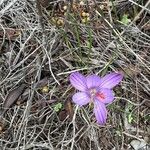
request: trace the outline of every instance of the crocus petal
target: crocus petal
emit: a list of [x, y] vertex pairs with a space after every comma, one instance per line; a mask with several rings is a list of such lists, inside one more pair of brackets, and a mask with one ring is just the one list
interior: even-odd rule
[[75, 94], [74, 94], [72, 98], [73, 102], [76, 103], [76, 104], [81, 106], [84, 105], [88, 104], [90, 101], [90, 97], [88, 96], [89, 95], [84, 92], [79, 92]]
[[72, 85], [73, 86], [77, 89], [81, 91], [86, 91], [87, 88], [86, 83], [86, 79], [83, 75], [78, 72], [74, 72], [76, 73], [72, 73], [70, 76], [70, 81]]
[[107, 75], [106, 75], [101, 79], [101, 83], [100, 87], [102, 88], [106, 88], [111, 89], [118, 84], [119, 84], [119, 82], [123, 79], [123, 75], [119, 73], [111, 73]]
[[99, 90], [96, 94], [96, 99], [103, 103], [107, 104], [112, 102], [114, 99], [113, 91], [109, 89], [105, 89], [103, 88]]
[[95, 75], [90, 75], [86, 77], [87, 82], [86, 80], [87, 83], [87, 87], [90, 88], [97, 87], [101, 84], [101, 80], [99, 76]]
[[94, 113], [98, 124], [103, 125], [106, 123], [107, 115], [107, 111], [105, 106], [106, 105], [102, 103], [98, 100], [95, 100], [94, 103]]

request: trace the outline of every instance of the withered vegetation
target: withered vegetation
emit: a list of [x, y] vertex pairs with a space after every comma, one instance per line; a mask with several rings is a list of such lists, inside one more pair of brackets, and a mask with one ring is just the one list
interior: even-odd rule
[[[0, 115], [0, 149], [6, 150], [10, 149], [21, 150], [29, 149], [46, 150], [101, 150], [109, 150], [134, 149], [133, 140], [144, 142], [143, 149], [148, 149], [150, 126], [150, 63], [150, 0], [143, 0], [135, 1], [129, 0], [52, 0], [1, 0], [0, 3]], [[68, 79], [70, 72], [79, 71], [86, 75], [94, 73], [102, 76], [111, 71], [119, 71], [124, 74], [124, 78], [121, 84], [115, 89], [116, 97], [114, 103], [108, 106], [108, 117], [106, 126], [99, 126], [96, 122], [91, 107], [87, 106], [81, 108], [73, 104], [71, 98], [75, 91], [71, 86]]]

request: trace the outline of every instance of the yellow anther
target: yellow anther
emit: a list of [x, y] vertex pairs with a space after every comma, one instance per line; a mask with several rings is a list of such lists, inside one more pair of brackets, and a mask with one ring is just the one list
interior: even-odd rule
[[89, 13], [86, 13], [86, 16], [89, 17], [90, 16]]
[[82, 23], [86, 23], [87, 22], [85, 17], [84, 19], [83, 17], [82, 22]]
[[102, 10], [106, 7], [104, 5], [100, 5], [100, 9]]
[[48, 86], [44, 86], [42, 89], [42, 93], [48, 93], [49, 91], [49, 90]]
[[64, 24], [64, 20], [62, 19], [58, 19], [56, 23], [58, 26], [63, 26]]
[[90, 19], [90, 17], [85, 18], [87, 19], [87, 23]]
[[82, 12], [81, 15], [83, 17], [87, 17], [87, 13], [86, 12]]
[[67, 6], [65, 6], [67, 5], [63, 6], [63, 10], [67, 11], [65, 10], [67, 10]]
[[79, 5], [81, 6], [85, 5], [84, 1], [80, 1]]

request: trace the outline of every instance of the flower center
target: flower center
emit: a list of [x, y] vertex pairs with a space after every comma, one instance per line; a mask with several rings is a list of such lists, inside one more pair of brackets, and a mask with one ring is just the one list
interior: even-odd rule
[[104, 93], [100, 92], [99, 92], [94, 88], [90, 89], [89, 93], [90, 91], [91, 101], [92, 99], [93, 101], [95, 96], [98, 100], [103, 101], [106, 97]]
[[92, 99], [96, 94], [97, 93], [96, 89], [92, 88], [94, 89], [90, 89], [90, 94]]

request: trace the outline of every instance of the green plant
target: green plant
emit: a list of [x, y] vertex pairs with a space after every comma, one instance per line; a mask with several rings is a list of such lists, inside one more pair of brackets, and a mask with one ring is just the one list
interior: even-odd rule
[[124, 14], [121, 19], [121, 23], [125, 24], [123, 25], [127, 25], [132, 21], [128, 18], [128, 14]]
[[58, 103], [54, 105], [54, 110], [55, 112], [59, 112], [62, 108], [63, 107], [62, 103]]

